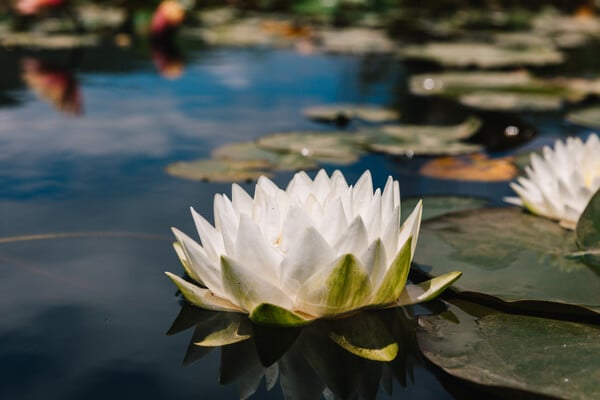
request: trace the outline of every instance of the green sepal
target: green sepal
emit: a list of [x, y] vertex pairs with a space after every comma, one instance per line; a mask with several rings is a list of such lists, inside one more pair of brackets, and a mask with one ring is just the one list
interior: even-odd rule
[[314, 320], [314, 318], [306, 317], [272, 304], [266, 303], [261, 303], [251, 311], [249, 318], [253, 322], [261, 325], [287, 327], [297, 327], [309, 324]]

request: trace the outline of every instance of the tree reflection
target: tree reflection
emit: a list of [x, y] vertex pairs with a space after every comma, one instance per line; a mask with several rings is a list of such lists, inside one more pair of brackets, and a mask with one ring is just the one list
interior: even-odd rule
[[205, 311], [185, 304], [169, 330], [168, 335], [195, 328], [184, 359], [184, 365], [188, 365], [200, 359], [217, 347], [221, 347], [221, 362], [219, 372], [219, 381], [222, 385], [237, 384], [240, 398], [248, 398], [258, 390], [260, 383], [264, 378], [267, 390], [273, 389], [278, 380], [285, 399], [318, 399], [324, 396], [328, 398], [354, 398], [375, 399], [381, 387], [390, 395], [394, 378], [403, 386], [413, 379], [413, 367], [417, 360], [415, 338], [416, 319], [408, 308], [400, 308], [361, 313], [348, 318], [336, 320], [322, 320], [302, 328], [272, 328], [255, 325], [243, 314]]

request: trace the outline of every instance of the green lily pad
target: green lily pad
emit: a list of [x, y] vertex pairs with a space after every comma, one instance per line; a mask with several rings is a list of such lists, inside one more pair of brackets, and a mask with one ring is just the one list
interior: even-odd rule
[[482, 385], [524, 391], [557, 398], [582, 399], [600, 398], [600, 388], [597, 384], [597, 379], [600, 375], [600, 326], [527, 316], [506, 314], [466, 302], [457, 302], [458, 306], [450, 305], [448, 310], [438, 315], [419, 317], [419, 327], [417, 331], [417, 340], [422, 353], [433, 363], [452, 375]]
[[410, 59], [426, 60], [452, 67], [466, 67], [473, 66], [483, 68], [498, 68], [523, 65], [532, 66], [554, 65], [562, 63], [564, 59], [563, 54], [552, 47], [542, 46], [529, 47], [525, 46], [514, 47], [504, 46], [495, 46], [489, 43], [473, 42], [433, 42], [428, 44], [407, 46], [398, 51], [401, 56]]
[[272, 169], [284, 171], [305, 170], [317, 168], [318, 164], [315, 160], [296, 153], [281, 153], [270, 151], [258, 146], [257, 142], [237, 142], [224, 145], [217, 148], [212, 152], [212, 157], [219, 160], [227, 160], [245, 162], [268, 162]]
[[563, 229], [552, 221], [529, 214], [517, 208], [489, 208], [452, 213], [426, 221], [422, 224], [414, 260], [418, 264], [415, 269], [437, 276], [456, 270], [463, 272], [463, 276], [453, 287], [467, 296], [484, 297], [491, 301], [517, 302], [511, 305], [518, 307], [542, 307], [552, 311], [560, 309], [566, 312], [581, 313], [600, 312], [600, 276], [571, 254], [577, 250], [574, 233]]
[[170, 164], [166, 167], [166, 172], [172, 176], [185, 179], [214, 182], [233, 182], [257, 180], [262, 175], [269, 175], [268, 171], [272, 164], [264, 160], [251, 160], [245, 161], [225, 160], [203, 159], [189, 162], [177, 162]]
[[592, 198], [586, 207], [577, 224], [576, 231], [577, 243], [584, 254], [582, 254], [583, 259], [586, 264], [596, 267], [600, 267], [600, 191], [598, 191]]
[[0, 47], [23, 47], [32, 48], [55, 49], [65, 49], [96, 46], [99, 42], [99, 36], [92, 34], [50, 34], [43, 32], [14, 32], [10, 33], [4, 33], [0, 38]]
[[559, 97], [540, 94], [519, 93], [511, 92], [497, 92], [477, 91], [459, 97], [459, 101], [464, 105], [475, 108], [485, 110], [510, 111], [550, 111], [562, 109], [562, 99]]
[[[411, 197], [402, 199], [401, 204], [402, 210], [412, 210], [421, 199], [423, 203], [423, 207], [422, 220], [433, 218], [450, 212], [482, 208], [489, 205], [489, 200], [479, 197], [457, 196], [427, 196], [422, 198]], [[408, 214], [402, 216], [406, 217]]]
[[317, 35], [321, 46], [325, 51], [333, 53], [367, 54], [392, 53], [396, 48], [395, 43], [381, 30], [366, 28], [349, 28], [347, 29], [325, 30], [320, 30]]
[[363, 139], [360, 135], [344, 132], [290, 132], [288, 133], [277, 133], [259, 138], [257, 142], [259, 146], [265, 149], [278, 152], [298, 154], [315, 160], [321, 162], [342, 165], [346, 165], [351, 164], [357, 161], [362, 153], [358, 145]]
[[391, 121], [399, 119], [400, 115], [396, 110], [388, 109], [376, 106], [352, 104], [334, 104], [310, 107], [303, 110], [303, 114], [310, 119], [321, 122], [336, 123], [342, 123], [347, 122], [353, 119], [358, 119], [369, 122], [379, 123]]
[[566, 119], [572, 123], [580, 125], [591, 128], [600, 128], [600, 106], [591, 106], [593, 107], [584, 108], [579, 110], [573, 111], [567, 114]]
[[474, 90], [514, 90], [517, 88], [528, 87], [531, 91], [532, 86], [537, 85], [535, 79], [526, 71], [518, 70], [520, 71], [498, 72], [474, 71], [459, 71], [439, 73], [415, 75], [410, 78], [409, 83], [410, 90], [413, 94], [422, 95], [431, 95], [436, 94], [454, 96], [470, 92]]
[[395, 155], [452, 155], [465, 154], [480, 151], [483, 147], [478, 144], [468, 143], [459, 141], [473, 135], [481, 126], [481, 121], [474, 117], [470, 117], [461, 124], [448, 126], [393, 125], [389, 125], [378, 128], [366, 130], [365, 133], [369, 138], [364, 145], [367, 149], [376, 152]]

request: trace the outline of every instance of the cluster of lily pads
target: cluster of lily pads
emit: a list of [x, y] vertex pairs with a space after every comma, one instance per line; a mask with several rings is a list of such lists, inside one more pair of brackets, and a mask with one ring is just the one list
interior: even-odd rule
[[307, 108], [304, 115], [314, 120], [344, 125], [353, 121], [357, 128], [353, 130], [330, 130], [303, 132], [282, 132], [263, 136], [254, 141], [231, 143], [216, 148], [209, 159], [175, 162], [166, 167], [166, 171], [171, 175], [188, 179], [212, 181], [226, 181], [255, 180], [274, 171], [315, 169], [321, 164], [346, 165], [354, 163], [366, 152], [371, 152], [410, 157], [418, 155], [449, 155], [470, 154], [483, 150], [482, 145], [466, 141], [481, 127], [481, 121], [474, 116], [457, 125], [444, 126], [406, 125], [393, 123], [400, 116], [393, 110], [369, 106], [339, 104]]

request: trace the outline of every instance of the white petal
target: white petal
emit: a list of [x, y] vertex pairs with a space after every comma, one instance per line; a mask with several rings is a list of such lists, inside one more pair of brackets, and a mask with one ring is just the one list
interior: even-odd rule
[[381, 230], [382, 224], [381, 219], [382, 211], [381, 198], [381, 194], [380, 189], [377, 189], [374, 195], [370, 201], [367, 207], [361, 212], [361, 216], [367, 229], [368, 241], [370, 242], [376, 238], [381, 236]]
[[[216, 264], [209, 259], [204, 250], [200, 245], [184, 233], [175, 228], [171, 229], [178, 240], [189, 264], [189, 266], [209, 290], [219, 297], [227, 299], [227, 296], [224, 291], [222, 286], [221, 279], [220, 264]], [[194, 279], [196, 277], [190, 276]]]
[[323, 212], [323, 217], [318, 223], [318, 230], [328, 243], [332, 244], [347, 228], [349, 222], [346, 217], [341, 199], [337, 197], [336, 201], [331, 203]]
[[217, 231], [221, 233], [224, 247], [226, 254], [231, 254], [234, 250], [234, 243], [239, 221], [239, 216], [236, 212], [230, 200], [226, 196], [217, 194], [215, 195], [214, 206], [215, 226]]
[[381, 239], [376, 239], [370, 244], [361, 256], [359, 260], [367, 272], [371, 279], [371, 283], [374, 288], [379, 286], [380, 282], [386, 271], [388, 262], [384, 244]]
[[344, 233], [337, 240], [332, 247], [338, 256], [345, 254], [353, 254], [358, 256], [364, 252], [368, 244], [368, 237], [366, 228], [361, 217], [357, 216]]
[[209, 222], [192, 208], [191, 209], [192, 215], [203, 247], [209, 259], [215, 264], [219, 262], [220, 255], [225, 253], [223, 241], [221, 236]]
[[325, 170], [321, 169], [317, 174], [314, 181], [313, 188], [313, 192], [316, 198], [318, 199], [319, 203], [323, 203], [330, 190], [330, 180]]
[[359, 179], [353, 189], [353, 215], [359, 214], [373, 196], [373, 187], [371, 174], [369, 170], [366, 170]]
[[232, 186], [232, 200], [233, 206], [237, 212], [237, 213], [242, 214], [251, 215], [253, 206], [253, 200], [251, 196], [240, 186], [235, 183]]
[[409, 237], [412, 237], [411, 250], [411, 259], [413, 258], [417, 242], [420, 226], [422, 214], [422, 200], [420, 200], [415, 207], [412, 212], [404, 223], [400, 230], [398, 242], [398, 248], [399, 250], [406, 241], [407, 241]]
[[295, 244], [298, 239], [298, 233], [303, 232], [308, 228], [312, 226], [311, 218], [304, 210], [304, 209], [297, 206], [292, 206], [285, 217], [282, 229], [281, 237], [279, 245], [281, 252], [285, 254]]
[[230, 298], [237, 304], [250, 314], [257, 305], [264, 303], [269, 303], [289, 310], [293, 306], [290, 298], [277, 286], [269, 282], [264, 275], [248, 269], [238, 261], [229, 257], [223, 256], [221, 259], [221, 274], [224, 288]]
[[318, 231], [311, 226], [302, 232], [297, 232], [297, 240], [290, 244], [288, 251], [280, 266], [281, 272], [281, 286], [284, 290], [293, 299], [302, 285], [314, 272], [323, 268], [335, 260], [335, 253]]
[[242, 312], [240, 308], [228, 300], [216, 296], [207, 289], [196, 286], [169, 272], [164, 273], [172, 280], [182, 293], [185, 298], [191, 303], [201, 308], [213, 311]]
[[385, 248], [386, 254], [396, 254], [399, 249], [398, 245], [398, 241], [400, 229], [400, 206], [396, 206], [391, 216], [386, 220], [382, 223], [386, 224], [382, 234], [382, 240]]
[[261, 231], [257, 224], [249, 216], [241, 215], [235, 246], [235, 251], [234, 258], [241, 261], [249, 271], [261, 276], [276, 285], [279, 279], [278, 272], [278, 267], [282, 259], [281, 253], [265, 240]]

